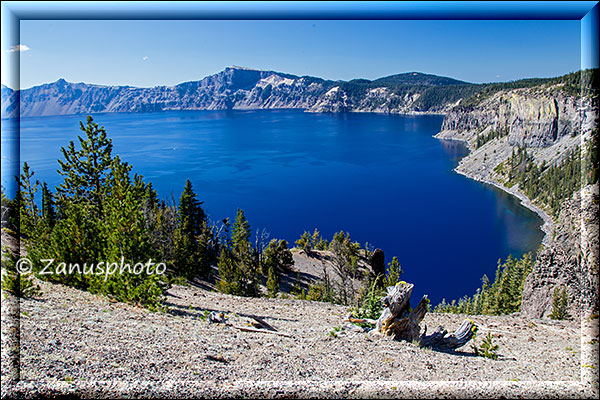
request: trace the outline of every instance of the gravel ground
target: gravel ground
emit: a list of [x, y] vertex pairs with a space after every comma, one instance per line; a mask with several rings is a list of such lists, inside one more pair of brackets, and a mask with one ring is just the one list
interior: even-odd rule
[[[348, 308], [330, 304], [288, 299], [244, 298], [208, 291], [195, 286], [174, 286], [169, 292], [167, 313], [155, 313], [61, 285], [41, 282], [42, 296], [17, 302], [11, 296], [2, 301], [2, 397], [71, 394], [87, 397], [193, 396], [218, 397], [533, 397], [581, 398], [598, 396], [598, 318], [582, 321], [523, 320], [517, 316], [489, 317], [471, 317], [479, 327], [479, 339], [490, 331], [499, 347], [497, 360], [474, 356], [469, 344], [453, 355], [419, 348], [413, 344], [367, 333], [344, 321], [348, 314]], [[432, 332], [439, 324], [453, 332], [466, 316], [443, 314], [428, 314], [423, 322]], [[258, 316], [287, 336], [241, 331], [235, 327], [248, 327], [253, 320], [248, 315]], [[20, 332], [19, 365], [20, 381], [14, 380], [10, 348], [15, 331]], [[204, 315], [212, 311], [225, 314], [227, 323], [209, 323]]]

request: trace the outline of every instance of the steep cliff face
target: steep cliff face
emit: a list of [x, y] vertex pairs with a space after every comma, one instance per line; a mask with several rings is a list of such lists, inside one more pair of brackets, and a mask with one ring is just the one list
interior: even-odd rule
[[568, 314], [572, 317], [577, 317], [587, 313], [597, 313], [599, 304], [598, 237], [598, 220], [599, 204], [598, 185], [590, 185], [575, 193], [572, 199], [565, 201], [554, 231], [552, 242], [539, 254], [531, 274], [527, 277], [523, 291], [521, 314], [527, 317], [534, 318], [548, 317], [552, 313], [553, 307], [553, 297], [555, 288], [565, 288], [568, 298]]
[[[472, 152], [461, 160], [456, 171], [478, 180], [487, 182], [504, 188], [527, 202], [526, 198], [520, 193], [518, 186], [509, 188], [504, 187], [504, 177], [495, 169], [499, 164], [506, 161], [518, 147], [524, 147], [538, 165], [544, 162], [549, 165], [561, 162], [570, 151], [578, 146], [587, 146], [594, 130], [597, 113], [590, 97], [575, 97], [562, 92], [559, 85], [500, 91], [475, 105], [463, 106], [459, 105], [449, 112], [444, 119], [441, 131], [435, 137], [442, 139], [460, 140], [465, 141]], [[551, 220], [540, 212], [545, 220]]]
[[529, 317], [547, 317], [552, 311], [552, 300], [555, 287], [565, 287], [569, 297], [569, 314], [574, 317], [581, 315], [581, 310], [598, 310], [598, 185], [589, 186], [575, 193], [573, 198], [566, 200], [557, 219], [550, 218], [544, 205], [534, 204], [523, 193], [518, 184], [507, 188], [505, 178], [496, 167], [506, 162], [519, 147], [524, 148], [538, 166], [545, 162], [547, 166], [560, 163], [571, 150], [579, 146], [586, 149], [596, 129], [597, 109], [591, 96], [572, 96], [561, 90], [561, 85], [542, 85], [525, 89], [502, 90], [474, 104], [457, 106], [446, 115], [442, 125], [442, 131], [435, 136], [441, 139], [464, 140], [472, 151], [460, 161], [456, 171], [469, 177], [495, 185], [520, 198], [524, 204], [538, 213], [545, 221], [543, 228], [547, 235], [544, 240], [545, 247], [539, 254], [531, 274], [527, 279], [523, 293], [522, 314]]
[[[446, 112], [457, 99], [452, 87], [460, 84], [462, 88], [476, 88], [477, 86], [447, 78], [415, 73], [393, 76], [377, 81], [362, 80], [355, 82], [330, 81], [312, 77], [303, 77], [271, 71], [263, 71], [231, 66], [223, 71], [198, 81], [185, 82], [175, 86], [159, 86], [151, 88], [139, 88], [128, 86], [106, 86], [67, 82], [62, 79], [55, 82], [20, 91], [21, 98], [20, 113], [22, 117], [109, 112], [144, 112], [168, 110], [281, 109], [302, 109], [312, 112], [380, 112], [401, 113], [424, 112]], [[8, 88], [2, 87], [2, 103], [3, 117], [15, 117], [17, 113], [15, 92]], [[439, 88], [447, 88], [446, 92], [438, 93], [437, 102], [423, 102], [421, 96]]]
[[566, 136], [575, 136], [584, 131], [589, 131], [593, 122], [590, 99], [579, 100], [560, 91], [558, 87], [550, 88], [533, 88], [499, 92], [488, 99], [475, 106], [463, 107], [459, 106], [449, 112], [444, 120], [440, 137], [444, 136], [451, 136], [457, 132], [461, 132], [465, 139], [472, 140], [486, 128], [508, 135], [508, 143], [513, 146], [522, 146], [534, 148], [549, 147]]

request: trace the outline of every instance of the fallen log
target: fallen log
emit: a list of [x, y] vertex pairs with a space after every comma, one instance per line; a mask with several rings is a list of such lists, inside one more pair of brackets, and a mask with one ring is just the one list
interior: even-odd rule
[[231, 325], [233, 327], [241, 331], [249, 332], [266, 333], [271, 334], [288, 337], [292, 337], [291, 335], [277, 331], [275, 331], [264, 329], [260, 329], [256, 328]]
[[257, 316], [253, 315], [248, 315], [249, 317], [253, 319], [261, 326], [265, 329], [273, 331], [277, 331], [277, 329], [276, 329], [261, 318]]
[[410, 308], [410, 298], [414, 285], [401, 281], [394, 286], [387, 288], [387, 295], [382, 298], [383, 311], [376, 323], [374, 331], [392, 337], [396, 340], [405, 340], [411, 342], [418, 342], [421, 347], [428, 347], [445, 351], [452, 350], [464, 346], [473, 336], [477, 329], [471, 320], [465, 320], [454, 333], [450, 335], [441, 325], [432, 335], [426, 336], [426, 330], [421, 334], [419, 325], [429, 310], [429, 300], [425, 294], [415, 309]]

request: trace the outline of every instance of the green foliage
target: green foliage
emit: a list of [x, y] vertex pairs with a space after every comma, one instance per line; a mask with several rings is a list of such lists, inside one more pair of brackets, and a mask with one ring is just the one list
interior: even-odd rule
[[475, 334], [472, 342], [472, 347], [475, 354], [481, 356], [492, 359], [496, 360], [498, 357], [497, 350], [499, 349], [499, 345], [498, 345], [493, 342], [493, 337], [489, 331], [482, 341], [481, 345], [478, 346], [475, 342]]
[[533, 262], [530, 254], [526, 254], [519, 260], [509, 256], [504, 263], [499, 259], [495, 278], [492, 285], [485, 274], [482, 278], [482, 287], [471, 297], [465, 296], [457, 301], [453, 300], [448, 304], [443, 298], [442, 302], [435, 307], [434, 311], [439, 312], [469, 314], [498, 315], [509, 314], [520, 310], [523, 286], [526, 278], [533, 268]]
[[1, 187], [1, 209], [2, 215], [1, 220], [3, 229], [9, 229], [14, 232], [18, 230], [20, 225], [19, 220], [19, 214], [21, 198], [20, 190], [17, 190], [15, 198], [11, 200], [6, 194], [4, 184]]
[[340, 279], [340, 283], [338, 293], [343, 304], [348, 304], [355, 300], [357, 294], [354, 288], [353, 279], [359, 278], [358, 269], [358, 261], [360, 257], [360, 253], [361, 249], [360, 244], [351, 240], [350, 234], [340, 230], [340, 232], [335, 233], [328, 249], [333, 253], [333, 267]]
[[555, 320], [563, 320], [569, 318], [568, 310], [568, 297], [565, 286], [561, 288], [556, 287], [553, 294], [553, 308], [551, 313], [549, 317]]
[[[151, 259], [157, 265], [159, 255], [153, 243], [148, 216], [144, 210], [152, 191], [139, 175], [130, 176], [132, 167], [117, 157], [112, 158], [112, 144], [104, 129], [97, 126], [89, 116], [86, 125], [80, 124], [85, 135], [79, 137], [79, 149], [71, 141], [67, 148], [61, 148], [64, 159], [59, 161], [63, 181], [54, 196], [45, 183], [42, 187], [42, 211], [38, 210], [35, 200], [38, 182], [32, 183], [33, 172], [25, 162], [20, 176], [18, 196], [19, 201], [21, 233], [28, 236], [27, 246], [28, 256], [33, 262], [35, 272], [39, 272], [45, 265], [42, 259], [54, 259], [56, 263], [63, 263], [74, 266], [72, 273], [45, 275], [39, 277], [109, 296], [117, 300], [142, 305], [155, 310], [160, 309], [168, 283], [163, 275], [133, 272], [136, 263], [144, 264]], [[110, 274], [86, 273], [86, 266], [103, 264], [106, 271], [109, 264], [130, 265], [122, 271]], [[57, 212], [53, 211], [56, 199]]]
[[54, 202], [52, 194], [48, 189], [47, 184], [44, 182], [42, 186], [42, 217], [43, 223], [47, 225], [48, 229], [54, 227], [56, 220], [56, 215], [54, 207]]
[[488, 142], [494, 139], [502, 137], [508, 135], [509, 131], [510, 130], [506, 129], [501, 131], [493, 130], [484, 135], [477, 134], [476, 138], [475, 147], [476, 149], [481, 147]]
[[327, 250], [329, 245], [328, 241], [323, 239], [316, 227], [312, 235], [308, 231], [304, 231], [300, 238], [295, 242], [296, 245], [307, 253], [309, 253], [313, 250]]
[[227, 250], [225, 248], [221, 250], [218, 260], [218, 264], [219, 279], [217, 283], [217, 289], [222, 292], [228, 294], [240, 294], [243, 292], [242, 287], [242, 279], [241, 270], [237, 266], [234, 259], [229, 255]]
[[277, 272], [287, 272], [291, 270], [294, 264], [294, 262], [292, 254], [288, 247], [287, 241], [283, 240], [272, 239], [264, 251], [263, 258], [263, 269], [267, 271], [271, 268]]
[[2, 246], [2, 267], [1, 286], [3, 290], [16, 296], [22, 298], [27, 298], [34, 297], [41, 294], [40, 287], [33, 281], [33, 277], [29, 274], [18, 274], [16, 267], [17, 257], [13, 254], [9, 252], [6, 246]]
[[219, 279], [217, 286], [219, 290], [225, 293], [243, 296], [259, 296], [258, 286], [260, 277], [259, 270], [259, 264], [257, 254], [253, 249], [250, 242], [251, 231], [250, 226], [242, 210], [238, 208], [236, 219], [233, 225], [231, 240], [231, 250], [223, 249], [218, 259]]
[[390, 286], [395, 286], [400, 279], [400, 277], [403, 272], [399, 262], [396, 256], [394, 256], [391, 263], [388, 263], [388, 268], [386, 277], [383, 280], [383, 287], [386, 288]]
[[308, 290], [306, 297], [307, 300], [325, 302], [336, 304], [340, 304], [339, 300], [336, 296], [335, 291], [329, 280], [326, 279], [309, 285]]
[[294, 263], [292, 253], [287, 247], [287, 242], [283, 240], [272, 239], [264, 252], [263, 261], [263, 269], [267, 271], [267, 289], [269, 297], [276, 297], [279, 290], [279, 272], [285, 272], [290, 271]]
[[532, 78], [506, 82], [485, 84], [480, 86], [476, 93], [468, 97], [461, 101], [460, 106], [464, 108], [470, 108], [478, 106], [479, 104], [501, 90], [508, 90], [526, 88], [534, 88], [539, 86], [546, 87], [554, 86], [556, 91], [561, 91], [572, 96], [578, 96], [582, 95], [587, 96], [596, 95], [599, 71], [597, 68], [573, 72], [563, 76], [552, 78]]
[[63, 176], [63, 183], [57, 187], [58, 194], [57, 201], [61, 212], [66, 206], [67, 200], [90, 204], [89, 211], [98, 216], [102, 210], [102, 199], [104, 194], [109, 188], [106, 184], [110, 173], [112, 161], [112, 140], [108, 139], [105, 129], [94, 122], [92, 117], [88, 115], [86, 126], [80, 121], [80, 129], [85, 133], [85, 137], [78, 136], [79, 144], [79, 149], [76, 149], [74, 142], [70, 141], [67, 147], [60, 150], [65, 160], [58, 160], [60, 167], [58, 173]]
[[368, 287], [368, 289], [363, 292], [359, 298], [358, 303], [352, 310], [352, 314], [355, 318], [364, 319], [377, 319], [381, 315], [382, 309], [381, 299], [384, 294], [383, 289], [378, 284], [381, 277], [376, 277]]
[[588, 152], [583, 154], [579, 146], [569, 151], [560, 164], [550, 165], [544, 163], [539, 166], [535, 163], [532, 156], [528, 154], [526, 148], [518, 147], [506, 161], [496, 166], [495, 171], [503, 179], [506, 186], [511, 187], [518, 183], [520, 188], [531, 200], [548, 208], [553, 216], [557, 217], [559, 213], [564, 200], [572, 196], [574, 192], [588, 183], [592, 183], [593, 174], [583, 175], [587, 180], [582, 180], [582, 158], [589, 157]]
[[193, 189], [191, 181], [187, 179], [179, 201], [178, 214], [180, 229], [185, 236], [196, 237], [202, 233], [202, 229], [206, 221], [206, 216], [204, 211], [201, 206], [202, 202], [198, 201], [196, 194]]
[[338, 336], [338, 331], [339, 333], [341, 331], [341, 327], [337, 326], [338, 327], [334, 327], [329, 333], [329, 336], [333, 338], [337, 338]]
[[276, 297], [279, 290], [279, 277], [277, 272], [273, 264], [269, 264], [267, 271], [267, 280], [266, 284], [267, 288], [267, 293], [268, 297]]
[[328, 241], [323, 239], [316, 227], [311, 238], [314, 250], [327, 250], [329, 246], [329, 242]]
[[251, 232], [249, 223], [246, 219], [243, 210], [238, 209], [236, 219], [233, 224], [232, 237], [232, 253], [238, 267], [241, 271], [242, 278], [241, 285], [242, 291], [238, 294], [246, 296], [258, 296], [259, 272], [258, 260], [254, 257], [254, 253], [250, 241]]
[[312, 250], [312, 243], [310, 234], [306, 231], [305, 230], [299, 239], [295, 241], [295, 244], [302, 250], [303, 250], [308, 253]]
[[[210, 265], [210, 260], [208, 244], [210, 232], [207, 226], [206, 215], [201, 206], [202, 202], [198, 200], [191, 183], [187, 178], [184, 189], [180, 198], [177, 213], [177, 229], [174, 234], [174, 273], [179, 276], [184, 276], [191, 280], [194, 276], [207, 275]], [[149, 200], [151, 203], [151, 196]]]
[[19, 186], [18, 190], [20, 195], [19, 210], [19, 233], [27, 238], [34, 236], [36, 228], [39, 222], [38, 208], [35, 202], [35, 195], [38, 189], [39, 183], [38, 181], [33, 181], [34, 172], [30, 168], [26, 161], [23, 166], [23, 171], [18, 182]]

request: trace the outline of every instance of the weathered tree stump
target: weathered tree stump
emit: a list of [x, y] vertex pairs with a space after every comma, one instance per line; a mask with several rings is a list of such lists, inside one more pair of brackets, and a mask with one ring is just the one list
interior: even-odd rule
[[375, 331], [392, 337], [396, 340], [417, 341], [421, 347], [429, 347], [446, 351], [455, 349], [465, 345], [473, 336], [477, 327], [469, 320], [465, 320], [459, 328], [452, 334], [448, 334], [446, 330], [440, 326], [432, 335], [426, 336], [426, 328], [421, 336], [419, 325], [428, 311], [429, 300], [425, 294], [415, 309], [410, 308], [410, 298], [414, 285], [402, 281], [392, 287], [388, 287], [386, 296], [381, 299], [384, 309], [376, 324]]

